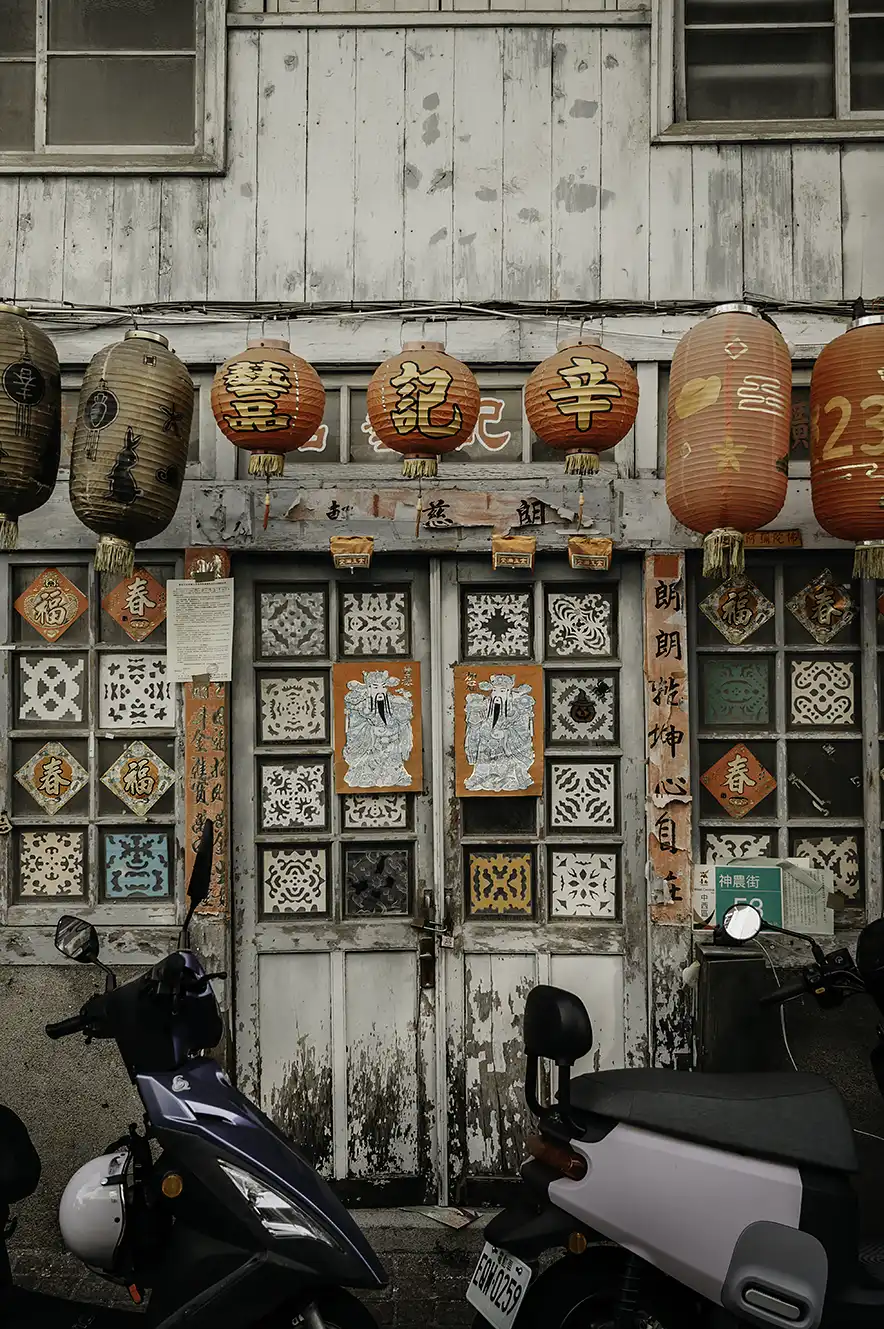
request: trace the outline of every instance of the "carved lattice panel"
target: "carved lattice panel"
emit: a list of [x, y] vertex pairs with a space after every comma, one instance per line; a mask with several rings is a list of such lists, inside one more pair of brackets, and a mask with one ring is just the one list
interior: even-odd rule
[[170, 897], [172, 886], [170, 840], [168, 832], [161, 830], [146, 831], [131, 829], [104, 833], [103, 841], [103, 868], [102, 891], [106, 899], [158, 899]]
[[328, 741], [329, 726], [328, 677], [325, 673], [296, 672], [276, 676], [262, 675], [259, 680], [259, 742], [264, 743], [323, 743]]
[[259, 606], [259, 636], [261, 655], [269, 657], [326, 657], [328, 653], [327, 597], [324, 588], [283, 589], [260, 591]]
[[260, 794], [260, 809], [261, 829], [267, 831], [289, 830], [298, 831], [326, 830], [329, 820], [329, 768], [327, 759], [304, 759], [262, 763], [261, 769]]
[[409, 845], [374, 845], [346, 846], [344, 850], [344, 891], [345, 911], [348, 916], [404, 915], [409, 913], [412, 870], [411, 850]]
[[79, 897], [85, 894], [86, 832], [80, 829], [60, 829], [21, 831], [18, 842], [18, 892], [21, 898], [36, 900], [62, 896]]
[[574, 828], [597, 829], [614, 829], [616, 825], [616, 768], [614, 763], [558, 760], [549, 764], [549, 822], [551, 830], [568, 830]]
[[563, 672], [547, 673], [548, 701], [548, 743], [553, 744], [609, 744], [617, 741], [617, 682], [615, 674]]
[[329, 884], [329, 853], [326, 845], [293, 845], [289, 846], [266, 846], [261, 849], [261, 870], [264, 913], [269, 914], [323, 914], [327, 912]]
[[613, 651], [614, 633], [613, 597], [609, 594], [593, 592], [549, 591], [546, 602], [546, 633], [547, 651], [550, 656], [565, 658], [585, 658], [611, 655]]
[[18, 655], [18, 696], [17, 703], [18, 723], [23, 726], [83, 725], [88, 719], [88, 689], [87, 656], [69, 653], [62, 654], [24, 654]]
[[610, 919], [617, 917], [618, 899], [618, 855], [615, 849], [600, 849], [586, 846], [570, 848], [554, 848], [550, 850], [549, 869], [551, 912], [553, 917], [567, 917]]
[[469, 660], [495, 660], [528, 659], [533, 658], [533, 610], [531, 592], [519, 589], [495, 590], [471, 589], [463, 591], [463, 657]]
[[408, 656], [410, 649], [410, 596], [407, 589], [361, 588], [341, 591], [340, 649], [343, 656], [370, 658], [385, 658], [389, 656]]
[[99, 674], [99, 727], [110, 730], [126, 730], [142, 728], [169, 728], [175, 724], [175, 702], [173, 688], [167, 677], [166, 656], [146, 654], [117, 654], [103, 653], [100, 659]]

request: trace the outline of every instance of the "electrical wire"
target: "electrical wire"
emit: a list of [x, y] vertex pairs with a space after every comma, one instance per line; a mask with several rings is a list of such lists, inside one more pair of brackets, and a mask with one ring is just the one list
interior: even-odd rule
[[[784, 1045], [793, 1069], [798, 1072], [799, 1068], [791, 1049], [788, 1038], [785, 1021], [785, 1008], [782, 1004], [779, 1009], [781, 1029]], [[765, 956], [770, 967], [778, 987], [782, 986], [777, 968], [768, 949], [761, 941], [756, 938], [756, 942]]]

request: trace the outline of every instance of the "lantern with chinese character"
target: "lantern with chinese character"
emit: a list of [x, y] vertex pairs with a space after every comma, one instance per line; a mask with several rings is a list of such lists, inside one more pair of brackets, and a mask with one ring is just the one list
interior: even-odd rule
[[884, 316], [862, 316], [823, 349], [813, 369], [810, 391], [811, 429], [811, 491], [815, 516], [824, 530], [834, 538], [856, 542], [853, 576], [884, 579]]
[[426, 341], [406, 342], [400, 353], [387, 360], [377, 369], [368, 386], [367, 407], [371, 426], [382, 444], [404, 455], [402, 473], [407, 479], [436, 476], [438, 456], [454, 450], [470, 439], [479, 417], [480, 391], [475, 377], [465, 364], [446, 354], [442, 343]]
[[169, 525], [179, 502], [188, 454], [195, 392], [187, 369], [171, 350], [166, 337], [148, 332], [130, 330], [122, 341], [104, 348], [93, 357], [82, 383], [72, 451], [70, 486], [72, 507], [80, 520], [99, 535], [95, 569], [130, 576], [134, 568], [134, 547], [137, 542], [155, 537]]
[[26, 315], [25, 309], [0, 303], [0, 549], [13, 549], [17, 542], [19, 517], [42, 506], [50, 497], [56, 481], [60, 455], [61, 390], [58, 358], [52, 342]]
[[283, 475], [286, 453], [296, 450], [313, 436], [321, 424], [325, 407], [325, 392], [317, 372], [308, 362], [291, 352], [287, 340], [262, 339], [249, 342], [246, 349], [225, 362], [216, 373], [211, 392], [212, 407], [218, 427], [235, 446], [250, 452], [248, 474], [268, 477]]
[[528, 421], [535, 434], [548, 446], [565, 452], [565, 470], [571, 474], [584, 475], [598, 472], [598, 454], [615, 446], [625, 437], [635, 422], [638, 402], [638, 382], [632, 367], [617, 355], [603, 348], [597, 338], [588, 336], [563, 340], [556, 352], [535, 368], [525, 386], [525, 405]]
[[666, 499], [673, 516], [685, 527], [704, 535], [704, 575], [730, 577], [744, 568], [744, 534], [767, 525], [779, 514], [787, 492], [791, 402], [791, 363], [789, 351], [777, 328], [749, 304], [729, 304], [716, 307], [681, 339], [673, 357], [669, 385], [666, 478]]

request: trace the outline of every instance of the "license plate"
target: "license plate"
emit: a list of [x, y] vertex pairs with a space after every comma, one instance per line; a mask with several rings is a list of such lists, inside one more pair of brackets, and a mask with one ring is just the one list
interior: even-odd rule
[[467, 1292], [467, 1300], [494, 1329], [511, 1329], [532, 1276], [530, 1268], [504, 1251], [486, 1242]]

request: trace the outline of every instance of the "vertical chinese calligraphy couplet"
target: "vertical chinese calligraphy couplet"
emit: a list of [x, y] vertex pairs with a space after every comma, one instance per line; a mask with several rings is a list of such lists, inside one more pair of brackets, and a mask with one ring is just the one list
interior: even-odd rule
[[657, 890], [652, 903], [652, 916], [659, 922], [685, 923], [691, 916], [691, 817], [687, 660], [684, 556], [674, 555], [648, 555], [645, 562], [645, 647], [648, 856]]
[[598, 454], [613, 447], [625, 437], [635, 422], [638, 404], [638, 381], [630, 365], [619, 356], [601, 347], [597, 338], [587, 337], [563, 341], [555, 354], [543, 361], [531, 374], [525, 387], [525, 407], [530, 427], [543, 442], [566, 453], [565, 472], [580, 475], [594, 473], [599, 469]]
[[40, 507], [49, 499], [56, 481], [60, 454], [61, 390], [58, 358], [52, 342], [36, 325], [26, 318], [24, 309], [0, 303], [0, 549], [13, 549], [18, 541], [18, 518]]
[[308, 362], [292, 353], [287, 340], [261, 339], [247, 343], [247, 348], [226, 361], [217, 371], [212, 385], [211, 404], [218, 427], [234, 445], [250, 452], [249, 474], [269, 477], [283, 475], [285, 455], [309, 442], [321, 424], [325, 407], [325, 392], [317, 372]]
[[371, 427], [383, 445], [403, 455], [403, 475], [410, 479], [436, 476], [438, 456], [456, 449], [470, 440], [479, 417], [480, 393], [476, 379], [466, 365], [446, 353], [442, 342], [405, 342], [400, 353], [387, 360], [377, 369], [368, 386], [367, 407]]

